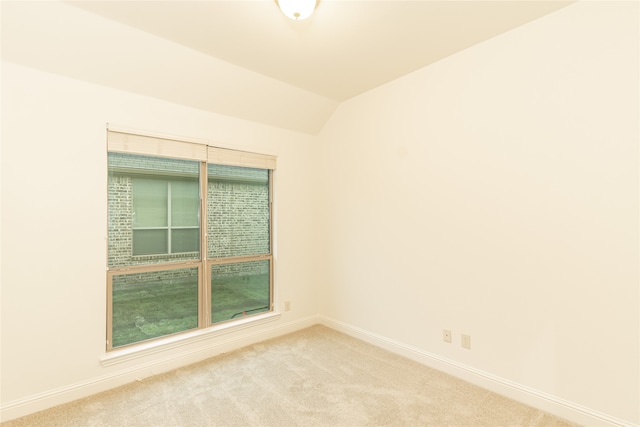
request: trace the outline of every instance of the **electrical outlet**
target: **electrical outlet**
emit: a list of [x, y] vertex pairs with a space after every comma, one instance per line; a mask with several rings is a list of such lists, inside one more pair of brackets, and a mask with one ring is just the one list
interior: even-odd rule
[[291, 302], [289, 301], [285, 301], [284, 306], [284, 311], [288, 312], [289, 311], [291, 310]]
[[449, 330], [444, 329], [443, 332], [443, 341], [449, 343], [453, 342], [452, 341], [452, 338], [451, 331]]
[[461, 335], [461, 345], [462, 347], [467, 349], [471, 349], [471, 340], [470, 335], [462, 334]]

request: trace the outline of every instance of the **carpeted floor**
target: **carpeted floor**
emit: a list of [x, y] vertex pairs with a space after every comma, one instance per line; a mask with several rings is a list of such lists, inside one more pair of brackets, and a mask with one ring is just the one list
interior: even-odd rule
[[316, 326], [268, 341], [77, 401], [4, 423], [2, 427], [62, 426], [66, 427], [113, 426], [153, 427], [174, 426], [332, 426], [492, 426], [574, 426], [574, 424], [529, 407], [322, 326]]

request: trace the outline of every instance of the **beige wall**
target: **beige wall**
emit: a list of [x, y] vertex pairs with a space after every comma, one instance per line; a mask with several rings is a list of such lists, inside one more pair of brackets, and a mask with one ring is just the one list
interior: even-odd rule
[[[325, 319], [392, 341], [536, 395], [549, 396], [559, 408], [565, 402], [594, 416], [639, 425], [638, 183], [638, 2], [580, 2], [342, 104], [320, 136], [312, 136], [192, 109], [3, 62], [2, 71], [2, 270], [1, 393], [3, 416], [15, 416], [151, 374], [229, 348]], [[124, 127], [220, 142], [221, 146], [277, 154], [276, 199], [278, 307], [291, 300], [293, 308], [277, 321], [111, 366], [99, 365], [104, 352], [106, 240], [106, 174], [105, 123]], [[471, 334], [472, 350], [460, 349], [459, 333]], [[442, 343], [442, 328], [453, 330], [454, 343]], [[68, 260], [67, 252], [76, 251], [78, 259]]]
[[[580, 2], [343, 103], [320, 135], [321, 190], [322, 284], [324, 295], [321, 313], [338, 322], [399, 343], [548, 396], [637, 424], [639, 418], [638, 157], [638, 3]], [[460, 333], [471, 334], [471, 351], [460, 348]], [[453, 330], [454, 344], [442, 343], [442, 329]]]
[[182, 45], [76, 7], [81, 2], [51, 1], [18, 1], [1, 1], [0, 14], [2, 21], [2, 58], [12, 62], [135, 93], [225, 115], [304, 132], [318, 132], [336, 108], [338, 102], [246, 69]]
[[[8, 417], [156, 373], [164, 369], [253, 341], [305, 325], [305, 319], [317, 314], [314, 276], [309, 274], [318, 264], [311, 257], [314, 242], [313, 227], [314, 212], [309, 191], [313, 169], [311, 136], [199, 111], [42, 72], [5, 62], [2, 68], [2, 265], [1, 398]], [[277, 260], [278, 308], [287, 300], [292, 301], [292, 308], [277, 321], [117, 365], [104, 367], [99, 363], [105, 349], [106, 311], [106, 244], [107, 184], [106, 123], [122, 127], [212, 141], [221, 146], [278, 155], [278, 168], [275, 175]]]

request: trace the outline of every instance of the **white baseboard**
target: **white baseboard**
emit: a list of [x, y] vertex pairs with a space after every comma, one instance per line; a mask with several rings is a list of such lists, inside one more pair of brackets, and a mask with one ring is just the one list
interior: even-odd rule
[[637, 425], [617, 418], [514, 382], [417, 348], [324, 316], [319, 316], [321, 324], [420, 363], [447, 373], [486, 389], [568, 420], [585, 426], [622, 427], [640, 427]]
[[531, 388], [405, 344], [324, 316], [311, 316], [291, 322], [281, 323], [272, 328], [246, 332], [241, 335], [229, 334], [217, 339], [214, 344], [205, 340], [200, 345], [165, 358], [157, 358], [151, 361], [85, 381], [58, 388], [0, 405], [0, 421], [6, 421], [79, 399], [138, 380], [197, 362], [216, 355], [299, 330], [318, 323], [418, 362], [450, 374], [484, 388], [582, 425], [610, 427], [640, 427], [636, 425]]
[[0, 404], [0, 421], [6, 421], [20, 417], [79, 399], [129, 383], [184, 366], [227, 352], [269, 339], [297, 331], [319, 323], [319, 316], [310, 316], [305, 318], [285, 323], [279, 323], [273, 327], [263, 327], [252, 330], [248, 327], [238, 334], [228, 334], [218, 337], [214, 340], [203, 340], [196, 345], [186, 346], [184, 351], [173, 354], [167, 357], [157, 357], [151, 361], [138, 364], [134, 367], [126, 368], [101, 376], [16, 400]]

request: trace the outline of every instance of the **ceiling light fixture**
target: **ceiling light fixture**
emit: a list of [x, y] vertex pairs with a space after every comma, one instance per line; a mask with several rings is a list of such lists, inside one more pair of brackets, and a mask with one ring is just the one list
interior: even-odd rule
[[290, 18], [294, 20], [302, 20], [308, 18], [314, 11], [318, 0], [276, 0], [279, 7], [283, 14]]

